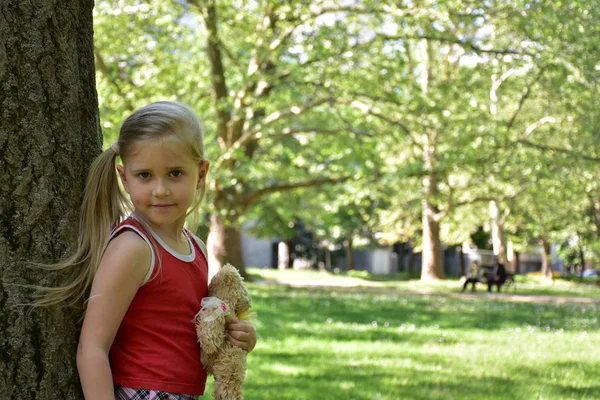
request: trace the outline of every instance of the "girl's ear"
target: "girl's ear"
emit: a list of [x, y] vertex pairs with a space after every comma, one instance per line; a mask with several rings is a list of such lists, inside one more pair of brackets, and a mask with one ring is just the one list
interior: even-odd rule
[[206, 179], [209, 168], [210, 162], [206, 160], [205, 160], [200, 163], [199, 168], [199, 176], [197, 186], [197, 190], [205, 187]]
[[120, 178], [122, 182], [123, 186], [128, 193], [129, 193], [128, 185], [124, 168], [122, 165], [117, 165], [116, 167]]

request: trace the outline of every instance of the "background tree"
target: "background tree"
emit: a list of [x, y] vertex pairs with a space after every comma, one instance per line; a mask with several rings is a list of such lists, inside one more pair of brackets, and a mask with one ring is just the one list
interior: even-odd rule
[[55, 285], [61, 282], [60, 278], [26, 266], [26, 262], [56, 262], [75, 239], [79, 208], [88, 166], [101, 147], [95, 86], [92, 34], [92, 1], [59, 3], [36, 0], [28, 2], [7, 0], [0, 4], [0, 181], [0, 310], [0, 385], [3, 399], [82, 399], [75, 363], [79, 313], [56, 308], [27, 310], [21, 305], [31, 300], [18, 284]]
[[[239, 228], [250, 219], [271, 220], [272, 207], [289, 209], [278, 214], [291, 216], [299, 198], [276, 193], [344, 182], [376, 174], [387, 184], [376, 186], [389, 209], [374, 209], [381, 236], [411, 237], [424, 252], [422, 279], [442, 278], [441, 244], [466, 239], [477, 226], [492, 225], [496, 253], [505, 258], [506, 229], [513, 229], [511, 202], [534, 178], [541, 153], [581, 155], [580, 150], [598, 145], [594, 135], [598, 119], [593, 100], [597, 96], [596, 66], [598, 15], [591, 0], [582, 0], [566, 6], [558, 2], [532, 3], [520, 0], [486, 3], [468, 3], [452, 0], [403, 3], [385, 1], [350, 3], [340, 1], [284, 2], [275, 1], [230, 3], [219, 1], [130, 0], [101, 2], [96, 10], [96, 54], [104, 129], [111, 135], [129, 109], [159, 98], [190, 102], [206, 123], [208, 151], [213, 166], [208, 204], [211, 252], [217, 264], [228, 260], [242, 268]], [[581, 197], [598, 197], [593, 178], [586, 178], [587, 186]], [[597, 176], [596, 166], [588, 165], [595, 155], [591, 154], [580, 168], [588, 176]], [[318, 213], [324, 222], [338, 205], [334, 199]], [[331, 189], [343, 198], [345, 189]], [[272, 199], [295, 199], [275, 203]]]
[[[495, 143], [493, 126], [486, 111], [488, 92], [495, 65], [504, 63], [505, 55], [519, 52], [498, 39], [491, 33], [498, 27], [506, 27], [502, 17], [485, 8], [476, 9], [456, 1], [422, 3], [417, 7], [394, 5], [390, 13], [382, 18], [363, 57], [378, 73], [367, 75], [367, 79], [355, 80], [364, 86], [361, 93], [353, 93], [355, 98], [352, 104], [363, 111], [367, 120], [377, 119], [387, 124], [384, 153], [401, 173], [412, 166], [412, 180], [418, 181], [418, 185], [408, 183], [406, 173], [398, 174], [397, 187], [417, 188], [409, 197], [417, 196], [421, 203], [421, 245], [423, 256], [421, 279], [438, 279], [444, 277], [442, 261], [442, 241], [450, 239], [441, 237], [443, 222], [457, 207], [475, 203], [490, 198], [478, 183], [483, 181], [478, 177], [486, 172]], [[355, 75], [361, 74], [363, 70], [356, 70]], [[458, 225], [458, 231], [467, 231]]]
[[[275, 192], [342, 182], [355, 175], [362, 167], [354, 162], [352, 149], [359, 153], [364, 149], [348, 137], [359, 133], [333, 105], [335, 99], [330, 90], [317, 84], [333, 76], [343, 63], [343, 51], [331, 45], [333, 39], [343, 40], [343, 49], [352, 44], [346, 37], [347, 24], [337, 13], [366, 13], [366, 7], [344, 7], [329, 2], [295, 3], [291, 4], [274, 1], [232, 4], [218, 1], [192, 1], [184, 2], [152, 0], [149, 4], [115, 2], [97, 7], [97, 31], [103, 34], [96, 47], [97, 60], [103, 59], [106, 68], [99, 68], [99, 86], [108, 91], [115, 107], [100, 106], [103, 110], [124, 114], [130, 106], [139, 107], [140, 99], [118, 99], [119, 88], [135, 88], [138, 93], [152, 93], [144, 102], [160, 96], [188, 102], [197, 109], [207, 124], [211, 177], [209, 196], [210, 229], [208, 243], [211, 260], [215, 265], [230, 262], [244, 270], [241, 254], [240, 227], [246, 217], [261, 200]], [[123, 118], [107, 117], [106, 128], [112, 128], [112, 121]], [[162, 16], [159, 10], [172, 7], [168, 17]], [[197, 66], [196, 70], [184, 68], [188, 61]], [[212, 104], [202, 94], [207, 91], [212, 99]], [[166, 86], [162, 77], [172, 75]], [[164, 25], [164, 19], [169, 19], [169, 28]], [[153, 59], [152, 67], [144, 58]], [[132, 38], [126, 43], [122, 37]], [[131, 41], [141, 45], [132, 47]]]
[[[600, 43], [592, 38], [598, 33], [597, 21], [600, 15], [591, 2], [571, 3], [567, 8], [553, 2], [524, 9], [513, 20], [517, 30], [530, 39], [524, 55], [516, 65], [502, 75], [507, 77], [498, 91], [498, 125], [505, 144], [499, 147], [500, 168], [496, 175], [497, 181], [504, 189], [503, 197], [507, 200], [501, 205], [513, 232], [528, 233], [544, 242], [541, 247], [549, 251], [548, 237], [560, 241], [586, 231], [593, 226], [588, 211], [596, 196], [597, 155], [599, 146], [597, 134], [598, 126], [597, 111], [591, 105], [598, 93], [597, 80], [597, 60], [594, 55], [599, 49]], [[521, 214], [525, 208], [534, 213], [527, 217]], [[514, 216], [511, 208], [516, 206], [520, 211]], [[550, 274], [549, 266], [544, 262], [544, 272]], [[542, 230], [546, 230], [545, 239], [539, 239]], [[529, 238], [521, 238], [520, 243], [530, 242]], [[560, 182], [560, 188], [554, 188], [555, 182]]]

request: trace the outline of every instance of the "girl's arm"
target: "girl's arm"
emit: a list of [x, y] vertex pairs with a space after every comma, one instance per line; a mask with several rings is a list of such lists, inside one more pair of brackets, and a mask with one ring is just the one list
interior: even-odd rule
[[114, 389], [108, 355], [110, 348], [123, 317], [149, 269], [151, 260], [151, 250], [143, 239], [134, 232], [130, 231], [125, 231], [110, 241], [99, 266], [92, 285], [79, 342], [77, 354], [77, 364], [84, 395], [86, 400], [114, 400]]
[[234, 319], [229, 322], [226, 327], [226, 335], [229, 342], [238, 347], [249, 352], [253, 350], [256, 344], [256, 331], [253, 325], [247, 321], [236, 320]]

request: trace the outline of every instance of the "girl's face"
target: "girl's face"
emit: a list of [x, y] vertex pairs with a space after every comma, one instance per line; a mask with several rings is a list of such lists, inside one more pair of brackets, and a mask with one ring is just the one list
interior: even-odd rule
[[180, 232], [184, 224], [187, 211], [194, 202], [196, 190], [204, 187], [209, 164], [208, 161], [196, 162], [186, 147], [181, 143], [174, 140], [145, 141], [134, 144], [129, 152], [123, 158], [123, 165], [117, 168], [125, 189], [129, 193], [136, 212], [146, 219], [154, 229], [164, 232], [176, 233]]

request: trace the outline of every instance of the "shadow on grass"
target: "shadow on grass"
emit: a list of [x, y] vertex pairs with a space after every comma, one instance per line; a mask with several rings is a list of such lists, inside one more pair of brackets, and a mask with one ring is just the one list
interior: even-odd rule
[[[566, 399], [570, 398], [585, 399], [599, 398], [600, 390], [598, 386], [579, 387], [575, 384], [550, 382], [545, 384], [544, 372], [529, 368], [520, 368], [519, 373], [509, 376], [493, 376], [502, 372], [498, 370], [490, 370], [486, 376], [478, 376], [455, 369], [451, 359], [444, 359], [442, 355], [412, 357], [406, 360], [407, 366], [373, 366], [349, 359], [333, 350], [324, 356], [323, 350], [313, 351], [302, 349], [295, 351], [271, 351], [267, 350], [261, 351], [261, 365], [249, 364], [248, 386], [246, 392], [246, 398], [293, 399], [448, 399], [472, 400], [479, 399]], [[564, 365], [567, 370], [574, 366]], [[265, 397], [264, 392], [273, 394]]]
[[526, 386], [532, 382], [539, 382], [539, 384], [534, 386], [534, 390], [524, 390], [524, 395], [530, 396], [521, 398], [584, 399], [600, 399], [600, 385], [596, 384], [590, 385], [586, 383], [590, 377], [596, 376], [598, 372], [598, 362], [565, 361], [546, 364], [544, 368], [536, 368], [520, 365], [519, 368], [514, 370], [514, 376], [518, 377], [518, 384], [522, 386]]
[[[596, 332], [600, 326], [597, 317], [598, 306], [590, 304], [549, 304], [511, 303], [491, 298], [468, 299], [431, 295], [411, 295], [388, 290], [379, 292], [337, 290], [333, 288], [292, 288], [284, 286], [250, 284], [259, 338], [257, 349], [248, 358], [248, 372], [245, 395], [249, 399], [462, 399], [539, 399], [600, 398], [599, 389], [594, 380], [598, 364], [586, 359], [597, 354], [575, 347], [560, 347], [554, 350], [554, 357], [546, 358], [547, 351], [552, 351], [552, 342], [581, 337], [584, 331]], [[575, 361], [562, 360], [563, 349], [573, 349]], [[596, 334], [590, 334], [594, 342], [582, 344], [594, 346], [599, 342]], [[534, 334], [511, 335], [515, 332], [529, 330]], [[549, 343], [539, 344], [540, 337]]]
[[[488, 371], [463, 371], [456, 369], [452, 358], [441, 355], [410, 355], [404, 360], [398, 360], [397, 356], [390, 355], [388, 362], [397, 362], [395, 366], [376, 366], [361, 362], [361, 356], [351, 359], [335, 350], [308, 350], [304, 348], [289, 351], [262, 349], [261, 354], [261, 364], [254, 364], [250, 358], [246, 397], [252, 399], [382, 399], [458, 399], [463, 400], [490, 399], [595, 399], [600, 398], [600, 386], [580, 384], [564, 379], [559, 382], [546, 376], [545, 368], [535, 369], [521, 366], [514, 374], [501, 376], [501, 368], [492, 368]], [[581, 366], [559, 363], [559, 371], [571, 371]], [[592, 362], [585, 365], [582, 374], [597, 372]]]
[[505, 302], [492, 299], [480, 299], [476, 301], [436, 296], [402, 294], [390, 292], [376, 293], [349, 292], [327, 288], [294, 288], [265, 285], [251, 289], [255, 304], [260, 304], [258, 312], [268, 323], [280, 325], [295, 324], [295, 329], [303, 329], [303, 333], [314, 324], [316, 335], [324, 327], [320, 324], [335, 327], [336, 324], [362, 326], [391, 327], [395, 329], [406, 324], [411, 324], [421, 327], [433, 326], [442, 329], [473, 329], [496, 330], [517, 329], [535, 327], [546, 330], [559, 329], [575, 331], [600, 328], [598, 319], [589, 318], [599, 309], [593, 304], [541, 304]]

